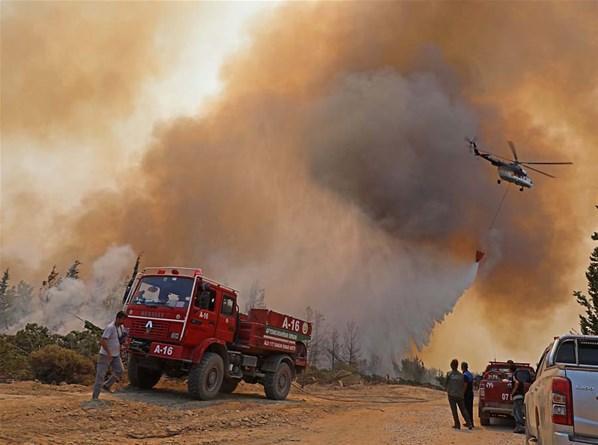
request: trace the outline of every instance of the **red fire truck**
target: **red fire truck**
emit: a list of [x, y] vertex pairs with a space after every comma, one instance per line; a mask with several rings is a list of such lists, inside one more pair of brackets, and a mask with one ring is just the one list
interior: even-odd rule
[[[512, 389], [510, 365], [506, 362], [491, 361], [484, 372], [479, 387], [479, 398], [478, 413], [481, 425], [486, 426], [490, 424], [490, 417], [512, 417], [513, 403], [511, 394]], [[529, 363], [515, 363], [516, 369], [516, 376], [519, 381], [522, 381], [527, 389], [535, 377], [535, 372]]]
[[128, 375], [131, 386], [148, 389], [153, 387], [164, 374], [173, 377], [187, 376], [189, 393], [195, 398], [205, 400], [213, 399], [219, 392], [232, 393], [240, 381], [263, 384], [267, 398], [281, 400], [287, 398], [293, 378], [304, 370], [307, 363], [307, 347], [311, 332], [311, 323], [266, 309], [251, 309], [248, 314], [240, 314], [237, 302], [237, 291], [205, 277], [200, 269], [172, 267], [145, 268], [133, 282], [125, 300], [125, 310], [128, 316], [125, 325], [129, 330], [128, 349]]

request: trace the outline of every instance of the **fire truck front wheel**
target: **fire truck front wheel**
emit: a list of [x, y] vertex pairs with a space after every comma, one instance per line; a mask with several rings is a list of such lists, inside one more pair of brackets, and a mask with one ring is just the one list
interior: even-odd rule
[[204, 400], [209, 400], [215, 397], [220, 390], [224, 375], [224, 365], [221, 356], [216, 353], [210, 352], [206, 352], [199, 363], [192, 367], [189, 373], [188, 382], [188, 391], [191, 396], [197, 399]]
[[162, 373], [160, 370], [147, 368], [139, 366], [136, 358], [134, 355], [130, 355], [128, 361], [128, 377], [130, 385], [143, 389], [150, 389], [157, 384], [161, 377]]
[[289, 365], [285, 362], [280, 362], [275, 372], [266, 373], [264, 380], [264, 387], [267, 398], [275, 400], [285, 400], [290, 390], [293, 374]]

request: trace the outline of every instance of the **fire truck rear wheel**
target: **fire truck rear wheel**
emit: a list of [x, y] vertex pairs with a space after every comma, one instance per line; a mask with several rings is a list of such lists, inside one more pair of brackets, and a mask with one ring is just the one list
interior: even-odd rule
[[216, 353], [206, 352], [203, 356], [201, 361], [190, 370], [188, 380], [188, 392], [193, 397], [202, 400], [209, 400], [215, 397], [219, 392], [222, 384], [224, 373], [224, 365], [221, 356]]
[[133, 386], [143, 389], [151, 389], [157, 384], [161, 377], [162, 373], [160, 370], [152, 369], [139, 366], [136, 357], [130, 354], [127, 367], [129, 383]]
[[238, 385], [240, 381], [240, 380], [236, 379], [224, 378], [220, 389], [220, 392], [229, 394], [234, 392]]
[[483, 426], [489, 426], [490, 424], [490, 418], [487, 416], [480, 416], [480, 424]]
[[264, 387], [267, 398], [275, 400], [285, 400], [290, 390], [293, 375], [290, 366], [285, 362], [281, 362], [275, 372], [271, 373], [267, 373], [264, 379]]

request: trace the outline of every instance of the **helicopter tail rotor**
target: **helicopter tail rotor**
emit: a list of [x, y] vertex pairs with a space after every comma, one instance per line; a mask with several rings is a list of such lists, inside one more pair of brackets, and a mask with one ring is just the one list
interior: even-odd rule
[[466, 137], [465, 139], [468, 144], [469, 144], [470, 152], [475, 155], [479, 155], [479, 151], [477, 147], [477, 142], [475, 136], [473, 139], [469, 138]]

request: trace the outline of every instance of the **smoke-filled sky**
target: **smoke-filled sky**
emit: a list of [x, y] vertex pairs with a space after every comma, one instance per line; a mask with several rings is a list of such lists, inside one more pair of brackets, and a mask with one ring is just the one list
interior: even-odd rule
[[[266, 289], [266, 301], [274, 309], [299, 313], [308, 305], [322, 310], [332, 325], [353, 319], [360, 323], [365, 349], [396, 358], [415, 345], [421, 348], [432, 340], [422, 353], [427, 363], [443, 367], [453, 355], [481, 366], [492, 357], [535, 360], [550, 338], [577, 325], [571, 291], [582, 286], [598, 188], [598, 58], [598, 5], [588, 2], [497, 2], [311, 3], [214, 3], [2, 3], [2, 265], [21, 278], [42, 279], [52, 263], [64, 267], [77, 257], [89, 268], [111, 246], [130, 245], [148, 265], [169, 264], [200, 266], [210, 275], [244, 291], [256, 280]], [[558, 179], [534, 175], [536, 186], [522, 193], [512, 186], [491, 231], [490, 226], [507, 185], [497, 186], [495, 169], [470, 155], [463, 138], [476, 135], [486, 149], [507, 157], [506, 139], [515, 140], [521, 159], [574, 161], [571, 167], [547, 167]], [[488, 253], [473, 285], [473, 255], [480, 246]], [[464, 293], [454, 313], [441, 321]]]

